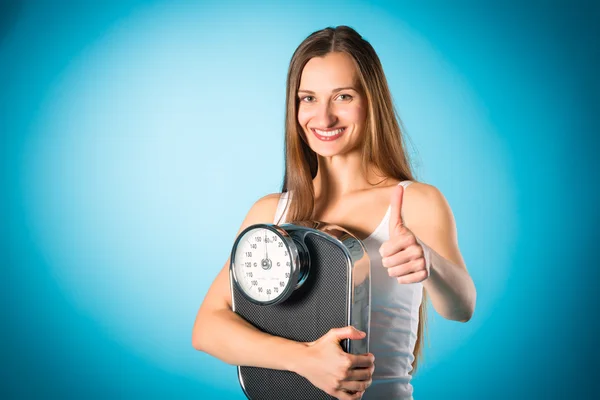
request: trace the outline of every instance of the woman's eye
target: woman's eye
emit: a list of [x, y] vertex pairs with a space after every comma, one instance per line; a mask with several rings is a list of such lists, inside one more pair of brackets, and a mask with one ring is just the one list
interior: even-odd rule
[[301, 101], [306, 102], [313, 102], [314, 100], [314, 96], [303, 96], [305, 97], [301, 97]]
[[351, 100], [352, 98], [352, 96], [347, 94], [341, 94], [338, 96], [338, 100], [339, 99], [343, 101], [347, 100]]

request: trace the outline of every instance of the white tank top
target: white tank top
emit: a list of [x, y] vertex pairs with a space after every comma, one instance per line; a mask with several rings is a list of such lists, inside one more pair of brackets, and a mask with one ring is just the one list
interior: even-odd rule
[[[386, 214], [374, 232], [363, 241], [371, 262], [371, 276], [372, 282], [371, 301], [370, 351], [375, 357], [375, 368], [372, 385], [368, 388], [364, 395], [362, 400], [412, 400], [413, 387], [410, 385], [412, 365], [419, 321], [419, 309], [422, 299], [423, 288], [421, 283], [409, 284], [399, 284], [396, 279], [389, 276], [385, 267], [382, 266], [379, 248], [383, 243], [389, 239], [389, 219], [392, 207], [388, 207]], [[275, 216], [274, 223], [279, 224], [284, 223], [287, 212], [288, 193], [284, 192], [280, 197]], [[405, 188], [413, 182], [404, 181], [399, 183]]]

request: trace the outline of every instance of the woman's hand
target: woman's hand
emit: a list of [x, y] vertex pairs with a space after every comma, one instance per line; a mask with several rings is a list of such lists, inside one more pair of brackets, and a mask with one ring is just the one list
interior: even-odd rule
[[403, 195], [404, 188], [399, 184], [393, 191], [391, 202], [391, 209], [389, 229], [389, 239], [381, 245], [379, 251], [382, 257], [382, 264], [387, 270], [390, 277], [396, 278], [398, 282], [404, 284], [421, 282], [425, 280], [431, 275], [425, 257], [423, 248], [416, 237], [409, 229], [404, 226], [401, 214]]
[[330, 395], [343, 400], [360, 399], [367, 388], [371, 385], [374, 368], [374, 354], [355, 355], [344, 352], [340, 345], [340, 341], [344, 339], [358, 340], [365, 338], [365, 333], [358, 330], [351, 326], [340, 328], [334, 328], [314, 342], [305, 343], [306, 347], [298, 359], [298, 363], [294, 371], [307, 379], [314, 385]]

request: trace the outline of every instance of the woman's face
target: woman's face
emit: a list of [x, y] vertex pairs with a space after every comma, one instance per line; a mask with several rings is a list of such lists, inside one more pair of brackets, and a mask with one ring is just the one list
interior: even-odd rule
[[357, 72], [351, 57], [347, 53], [333, 52], [321, 57], [315, 57], [309, 60], [302, 72], [298, 95], [299, 100], [298, 121], [304, 132], [310, 148], [318, 154], [325, 157], [343, 154], [353, 150], [361, 143], [366, 117], [367, 101], [360, 88]]

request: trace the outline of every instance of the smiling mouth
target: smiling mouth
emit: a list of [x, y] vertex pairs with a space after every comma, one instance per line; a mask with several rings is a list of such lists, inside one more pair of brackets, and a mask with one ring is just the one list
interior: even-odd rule
[[319, 140], [326, 141], [331, 141], [336, 139], [342, 136], [345, 131], [346, 128], [341, 128], [326, 130], [322, 130], [314, 128], [310, 128], [313, 133]]

